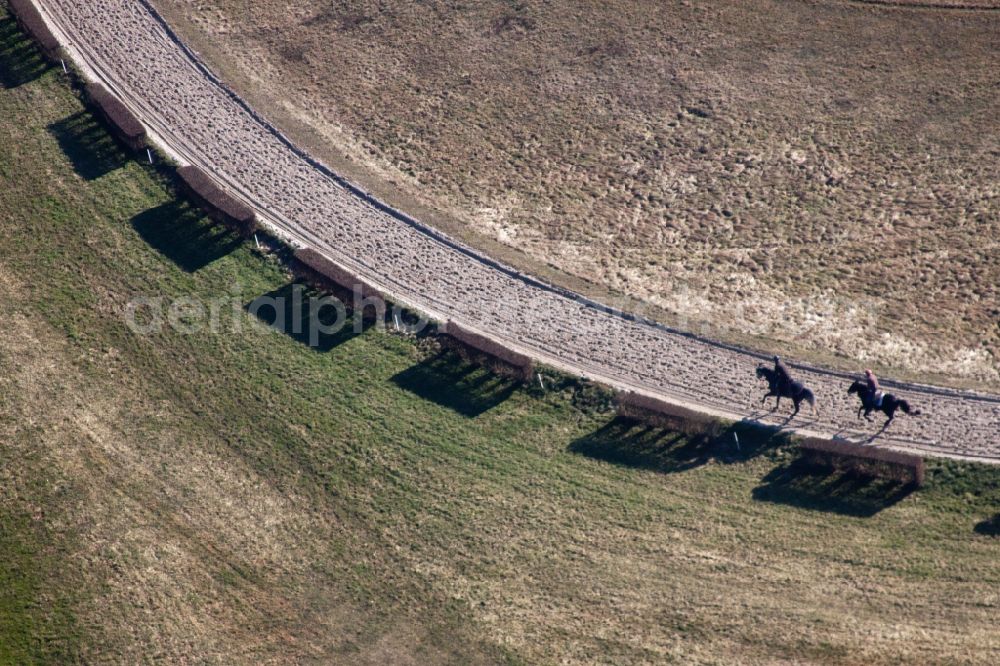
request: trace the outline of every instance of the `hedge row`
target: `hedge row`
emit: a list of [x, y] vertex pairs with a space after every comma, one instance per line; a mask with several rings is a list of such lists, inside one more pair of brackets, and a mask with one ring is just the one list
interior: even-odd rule
[[97, 112], [108, 125], [113, 135], [132, 150], [136, 151], [146, 147], [146, 130], [136, 116], [129, 111], [121, 101], [100, 84], [96, 83], [87, 83], [85, 87], [86, 96]]
[[353, 294], [356, 290], [363, 297], [382, 298], [381, 294], [366, 283], [358, 276], [344, 269], [318, 252], [310, 248], [305, 248], [294, 251], [294, 257], [299, 265], [299, 273], [318, 288]]
[[495, 362], [488, 364], [500, 373], [511, 375], [525, 382], [530, 382], [534, 373], [534, 362], [530, 357], [494, 341], [487, 337], [469, 330], [449, 320], [444, 329], [445, 334], [454, 342], [452, 346], [461, 351], [473, 351], [473, 356], [482, 355]]
[[206, 211], [209, 216], [217, 221], [233, 228], [246, 237], [252, 235], [256, 229], [256, 215], [252, 209], [220, 188], [205, 172], [195, 166], [185, 166], [177, 169], [177, 175], [193, 201]]
[[921, 456], [843, 441], [836, 441], [814, 438], [807, 438], [800, 443], [799, 447], [808, 463], [827, 469], [851, 471], [867, 476], [892, 479], [919, 487], [923, 484], [925, 476], [924, 462]]
[[33, 38], [40, 48], [43, 54], [52, 62], [59, 62], [62, 57], [61, 47], [57, 39], [52, 33], [31, 0], [8, 0], [10, 10], [22, 30]]
[[[513, 376], [526, 382], [531, 381], [534, 373], [534, 363], [530, 357], [500, 344], [482, 335], [473, 332], [449, 320], [442, 330], [445, 342], [469, 360], [486, 365], [502, 374]], [[384, 317], [384, 302], [382, 294], [356, 275], [342, 268], [315, 250], [306, 248], [294, 251], [295, 266], [293, 271], [315, 287], [344, 295], [352, 302], [355, 295], [359, 295], [373, 305], [376, 300], [383, 303], [382, 312]]]
[[349, 311], [361, 309], [361, 316], [368, 321], [385, 321], [388, 309], [383, 295], [356, 275], [342, 268], [313, 249], [307, 248], [295, 250], [291, 268], [295, 274], [317, 289], [329, 292], [338, 297]]
[[615, 410], [619, 415], [635, 419], [656, 426], [687, 430], [694, 428], [700, 430], [716, 421], [715, 419], [700, 412], [653, 397], [633, 392], [616, 392], [614, 399]]

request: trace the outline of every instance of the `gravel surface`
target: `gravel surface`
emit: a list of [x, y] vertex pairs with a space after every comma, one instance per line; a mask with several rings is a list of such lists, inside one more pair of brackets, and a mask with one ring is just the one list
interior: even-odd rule
[[[851, 378], [841, 373], [795, 366], [797, 377], [816, 392], [821, 412], [817, 419], [801, 416], [785, 424], [786, 414], [774, 415], [757, 409], [763, 390], [752, 372], [761, 359], [752, 353], [702, 340], [646, 322], [627, 319], [574, 295], [547, 286], [500, 265], [445, 236], [369, 200], [299, 150], [231, 93], [171, 32], [145, 0], [36, 0], [79, 66], [103, 82], [142, 118], [158, 141], [180, 161], [201, 166], [259, 211], [263, 220], [292, 242], [313, 247], [409, 307], [442, 320], [451, 319], [529, 354], [543, 362], [617, 387], [642, 391], [730, 419], [756, 418], [807, 433], [867, 440], [878, 433], [882, 418], [869, 425], [856, 419], [857, 398], [845, 394]], [[874, 440], [875, 444], [936, 455], [1000, 461], [1000, 396], [884, 381], [885, 386], [925, 412], [919, 417], [903, 415]]]

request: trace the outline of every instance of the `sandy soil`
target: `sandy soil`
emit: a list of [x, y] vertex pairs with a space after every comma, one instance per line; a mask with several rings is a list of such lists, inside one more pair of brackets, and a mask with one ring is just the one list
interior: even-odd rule
[[552, 267], [554, 280], [578, 290], [627, 294], [651, 305], [658, 320], [684, 327], [705, 324], [715, 337], [785, 350], [844, 367], [849, 358], [903, 375], [1000, 388], [1000, 262], [997, 202], [1000, 13], [883, 7], [847, 2], [767, 1], [481, 2], [469, 7], [443, 1], [387, 5], [369, 0], [332, 3], [321, 0], [155, 0], [213, 65], [258, 108], [308, 146], [357, 179], [418, 217], [534, 274]]
[[[639, 388], [698, 405], [731, 418], [761, 416], [752, 411], [761, 393], [751, 374], [758, 359], [745, 352], [709, 344], [644, 323], [616, 317], [564, 293], [539, 286], [432, 232], [371, 206], [293, 149], [214, 80], [168, 34], [147, 5], [126, 0], [96, 0], [84, 4], [68, 0], [46, 0], [42, 4], [79, 59], [111, 85], [180, 156], [209, 170], [265, 212], [267, 220], [302, 242], [307, 242], [409, 305], [442, 318], [451, 318], [513, 344], [545, 361], [621, 387]], [[901, 417], [879, 441], [889, 445], [943, 455], [1000, 458], [1000, 397], [887, 383], [927, 413], [918, 419]], [[848, 378], [831, 372], [799, 369], [799, 376], [818, 393], [823, 412], [815, 422], [799, 418], [794, 425], [823, 433], [868, 437], [876, 428], [859, 429], [854, 418], [856, 405], [845, 394]]]

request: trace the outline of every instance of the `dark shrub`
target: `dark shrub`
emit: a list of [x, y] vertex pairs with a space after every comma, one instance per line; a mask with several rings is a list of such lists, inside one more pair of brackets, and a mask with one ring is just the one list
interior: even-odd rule
[[314, 280], [325, 281], [325, 284], [314, 285], [321, 288], [338, 288], [349, 292], [356, 287], [360, 287], [363, 293], [376, 293], [357, 276], [342, 268], [311, 248], [297, 249], [293, 255], [297, 262], [312, 274], [303, 276]]
[[[449, 321], [445, 328], [445, 333], [451, 342], [451, 346], [471, 360], [481, 362], [482, 358], [476, 358], [481, 355], [493, 360], [496, 363], [484, 363], [498, 372], [514, 376], [526, 382], [531, 382], [534, 370], [534, 363], [530, 357], [514, 350], [483, 335], [476, 333], [453, 322]], [[468, 355], [469, 350], [474, 353]]]
[[194, 202], [206, 211], [211, 218], [234, 229], [245, 237], [253, 234], [256, 229], [256, 215], [251, 208], [223, 190], [202, 170], [192, 165], [178, 168], [177, 174], [183, 185]]
[[60, 44], [45, 23], [38, 11], [30, 0], [8, 0], [9, 8], [11, 12], [15, 17], [22, 30], [32, 37], [39, 46], [44, 55], [53, 62], [58, 62], [62, 56]]
[[646, 395], [630, 392], [617, 392], [614, 399], [615, 409], [619, 415], [631, 418], [660, 427], [676, 429], [692, 432], [701, 432], [715, 425], [717, 420], [707, 415], [688, 408]]
[[102, 85], [95, 83], [88, 83], [85, 87], [86, 96], [93, 106], [98, 115], [108, 124], [112, 134], [128, 147], [135, 151], [140, 150], [145, 147], [146, 132], [143, 126], [132, 112], [128, 110], [122, 102], [110, 93]]

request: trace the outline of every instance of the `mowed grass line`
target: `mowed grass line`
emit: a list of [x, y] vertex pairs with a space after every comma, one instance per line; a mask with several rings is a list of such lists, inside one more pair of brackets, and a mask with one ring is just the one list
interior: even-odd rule
[[[0, 284], [7, 308], [0, 349], [5, 482], [0, 490], [14, 579], [2, 644], [19, 646], [11, 661], [53, 661], [79, 653], [91, 660], [182, 659], [234, 662], [317, 660], [354, 663], [587, 662], [723, 662], [735, 659], [857, 662], [986, 660], [996, 652], [1000, 542], [981, 526], [1000, 512], [1000, 474], [995, 468], [933, 462], [926, 489], [886, 504], [879, 489], [838, 478], [802, 476], [789, 446], [741, 433], [741, 452], [728, 440], [701, 440], [615, 420], [593, 391], [568, 380], [551, 381], [548, 392], [518, 388], [422, 343], [373, 328], [317, 352], [292, 337], [258, 331], [244, 305], [291, 282], [277, 259], [220, 235], [172, 194], [160, 174], [107, 150], [100, 135], [59, 130], [88, 122], [74, 96], [53, 70], [0, 91], [0, 228]], [[139, 296], [236, 303], [218, 330], [184, 336], [168, 328], [140, 337], [124, 326], [124, 304]], [[99, 164], [88, 162], [89, 141], [100, 142]], [[47, 632], [63, 641], [53, 648], [35, 643]]]

